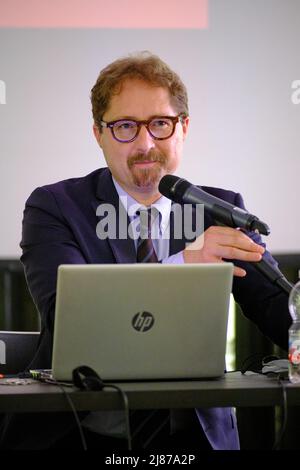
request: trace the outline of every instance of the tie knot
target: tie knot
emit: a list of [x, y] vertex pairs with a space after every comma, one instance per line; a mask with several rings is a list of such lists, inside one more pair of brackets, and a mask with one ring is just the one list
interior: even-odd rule
[[138, 213], [140, 217], [140, 238], [144, 239], [149, 238], [151, 238], [151, 229], [154, 222], [158, 214], [157, 208], [153, 207], [148, 208], [144, 207], [141, 207], [138, 212]]

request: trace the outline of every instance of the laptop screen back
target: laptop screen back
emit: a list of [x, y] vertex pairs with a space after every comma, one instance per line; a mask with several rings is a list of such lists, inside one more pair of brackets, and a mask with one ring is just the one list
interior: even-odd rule
[[59, 267], [57, 286], [54, 340], [52, 369], [54, 378], [58, 380], [72, 380], [72, 369], [82, 365], [93, 367], [103, 380], [185, 379], [218, 377], [224, 373], [228, 312], [232, 281], [233, 267], [231, 263], [215, 264], [166, 265], [158, 264], [102, 265], [63, 265]]

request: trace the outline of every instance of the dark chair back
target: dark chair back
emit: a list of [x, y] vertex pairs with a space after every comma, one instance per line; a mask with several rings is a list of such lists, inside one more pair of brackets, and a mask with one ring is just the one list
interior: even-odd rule
[[16, 374], [25, 370], [28, 366], [33, 358], [36, 351], [39, 337], [39, 332], [29, 332], [7, 331], [0, 331], [0, 374]]

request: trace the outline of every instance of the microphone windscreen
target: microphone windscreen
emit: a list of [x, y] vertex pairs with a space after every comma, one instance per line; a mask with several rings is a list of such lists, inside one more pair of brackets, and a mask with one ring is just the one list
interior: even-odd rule
[[185, 180], [174, 175], [165, 175], [160, 181], [158, 189], [161, 194], [173, 201], [181, 203], [183, 202], [182, 198], [185, 192], [191, 185], [188, 181]]

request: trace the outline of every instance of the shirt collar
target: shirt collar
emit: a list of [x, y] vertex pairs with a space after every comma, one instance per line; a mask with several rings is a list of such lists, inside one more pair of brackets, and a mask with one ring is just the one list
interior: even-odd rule
[[[167, 227], [169, 223], [171, 207], [172, 201], [164, 196], [161, 196], [158, 200], [151, 205], [151, 207], [155, 207], [159, 212], [160, 216], [160, 229], [162, 233], [164, 232]], [[113, 182], [120, 199], [125, 209], [129, 215], [130, 220], [134, 219], [136, 216], [130, 214], [134, 214], [132, 210], [133, 206], [136, 208], [141, 206], [141, 204], [126, 192], [112, 176]]]

